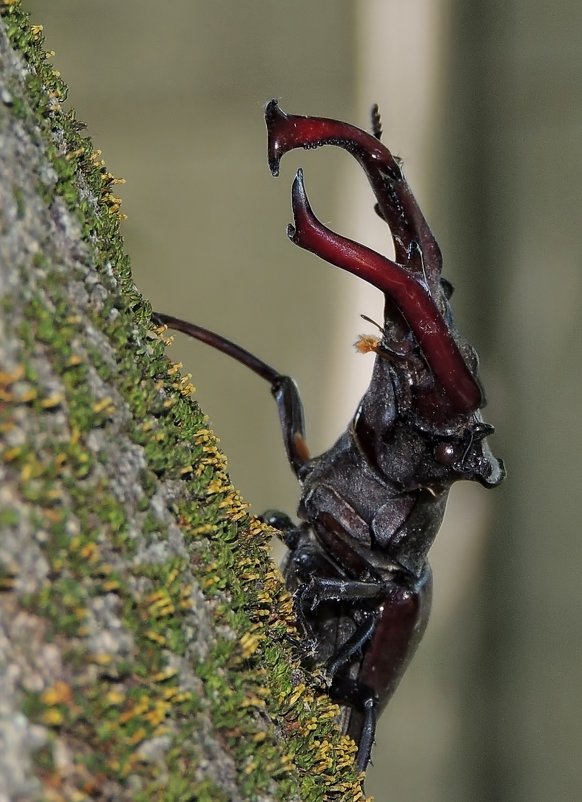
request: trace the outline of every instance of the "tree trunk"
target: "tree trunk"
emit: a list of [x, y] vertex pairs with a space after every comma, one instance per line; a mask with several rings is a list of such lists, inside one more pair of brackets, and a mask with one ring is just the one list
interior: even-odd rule
[[0, 3], [0, 297], [0, 802], [7, 800], [356, 800], [363, 796], [353, 764], [354, 745], [337, 733], [334, 707], [301, 672], [289, 646], [294, 634], [290, 600], [269, 557], [269, 531], [247, 515], [247, 507], [229, 481], [223, 458], [192, 395], [192, 385], [164, 355], [164, 332], [152, 330], [149, 306], [135, 289], [119, 232], [119, 202], [111, 192], [115, 183], [72, 112], [62, 111], [66, 88], [45, 59], [40, 29], [32, 27], [17, 2]]

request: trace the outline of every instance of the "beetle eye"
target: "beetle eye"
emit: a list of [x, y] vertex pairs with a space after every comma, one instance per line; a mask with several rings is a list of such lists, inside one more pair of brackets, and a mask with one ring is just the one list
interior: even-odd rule
[[434, 449], [434, 457], [437, 462], [445, 466], [449, 466], [453, 464], [457, 457], [457, 450], [453, 444], [449, 442], [439, 442]]

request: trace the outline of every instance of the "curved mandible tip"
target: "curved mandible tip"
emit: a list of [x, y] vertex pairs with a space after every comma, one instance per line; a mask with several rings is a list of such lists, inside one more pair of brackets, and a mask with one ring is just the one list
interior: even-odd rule
[[273, 99], [266, 105], [265, 118], [268, 135], [268, 164], [273, 175], [278, 176], [280, 160], [285, 153], [296, 148], [310, 149], [325, 145], [333, 145], [348, 151], [358, 162], [364, 170], [376, 198], [379, 214], [389, 226], [394, 244], [396, 259], [399, 264], [409, 265], [411, 270], [417, 270], [411, 262], [411, 253], [417, 243], [422, 255], [422, 270], [434, 292], [439, 281], [442, 264], [440, 249], [403, 175], [399, 162], [378, 137], [352, 125], [330, 118], [294, 115], [287, 114], [280, 107], [277, 100]]

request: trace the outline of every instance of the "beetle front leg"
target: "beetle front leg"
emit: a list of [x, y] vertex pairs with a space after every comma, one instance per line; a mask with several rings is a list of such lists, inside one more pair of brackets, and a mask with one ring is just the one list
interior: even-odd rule
[[309, 458], [309, 453], [305, 440], [305, 432], [303, 407], [297, 386], [291, 377], [283, 375], [245, 349], [213, 331], [173, 316], [158, 312], [153, 312], [152, 319], [155, 323], [166, 325], [169, 329], [178, 331], [207, 344], [243, 364], [270, 383], [272, 393], [277, 405], [284, 443], [290, 465], [296, 474]]
[[271, 391], [276, 402], [285, 446], [289, 462], [296, 475], [300, 468], [308, 461], [310, 456], [305, 439], [305, 432], [303, 406], [296, 383], [292, 378], [278, 374], [271, 383]]

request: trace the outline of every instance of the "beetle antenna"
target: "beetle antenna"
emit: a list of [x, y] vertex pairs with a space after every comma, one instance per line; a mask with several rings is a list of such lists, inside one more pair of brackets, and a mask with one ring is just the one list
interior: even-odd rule
[[384, 327], [368, 316], [364, 314], [360, 314], [360, 317], [367, 322], [375, 326], [380, 332], [384, 337]]

